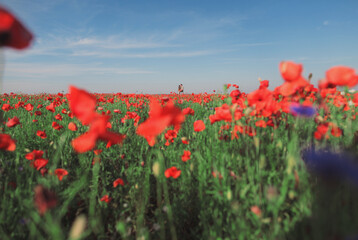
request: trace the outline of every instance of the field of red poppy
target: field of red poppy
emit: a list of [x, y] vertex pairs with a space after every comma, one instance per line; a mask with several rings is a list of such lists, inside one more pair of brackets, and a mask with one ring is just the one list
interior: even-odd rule
[[[351, 239], [358, 235], [358, 176], [357, 157], [358, 127], [357, 120], [358, 94], [347, 91], [358, 82], [358, 77], [352, 68], [336, 67], [329, 70], [317, 89], [302, 76], [302, 65], [291, 62], [281, 62], [280, 69], [284, 83], [273, 91], [268, 90], [269, 81], [265, 80], [260, 82], [257, 90], [247, 94], [240, 91], [237, 85], [226, 85], [224, 93], [180, 95], [97, 94], [71, 86], [68, 94], [45, 94], [35, 95], [1, 94], [2, 121], [0, 140], [0, 231], [1, 239]], [[335, 86], [346, 86], [341, 92]]]

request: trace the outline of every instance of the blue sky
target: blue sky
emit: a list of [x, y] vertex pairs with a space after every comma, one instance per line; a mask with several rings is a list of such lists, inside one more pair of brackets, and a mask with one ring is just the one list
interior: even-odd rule
[[198, 1], [194, 0], [186, 1], [86, 0], [0, 0], [0, 4], [6, 7], [19, 17], [35, 35], [35, 40], [30, 48], [24, 51], [19, 51], [8, 49], [2, 50], [6, 60], [3, 78], [3, 91], [30, 93], [67, 91], [70, 84], [92, 92], [155, 93], [167, 93], [177, 90], [178, 84], [183, 83], [186, 93], [221, 91], [224, 83], [234, 83], [239, 85], [242, 91], [249, 92], [256, 89], [259, 85], [258, 78], [270, 80], [270, 90], [283, 82], [278, 69], [279, 61], [290, 60], [303, 64], [305, 77], [312, 71], [314, 84], [324, 76], [326, 70], [333, 66], [344, 65], [358, 69], [358, 1], [318, 1], [280, 1], [276, 0], [250, 1]]

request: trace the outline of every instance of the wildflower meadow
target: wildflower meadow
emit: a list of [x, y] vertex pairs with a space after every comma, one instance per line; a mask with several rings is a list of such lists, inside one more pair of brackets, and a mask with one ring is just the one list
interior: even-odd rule
[[[113, 93], [92, 93], [71, 85], [67, 93], [49, 94], [27, 94], [5, 93], [1, 94], [0, 175], [0, 239], [9, 239], [216, 239], [356, 239], [358, 235], [358, 126], [357, 119], [358, 93], [348, 90], [358, 84], [358, 76], [351, 67], [335, 66], [327, 70], [324, 78], [315, 87], [310, 81], [312, 76], [302, 76], [303, 64], [283, 60], [279, 65], [283, 85], [269, 91], [269, 80], [257, 81], [257, 90], [249, 93], [242, 92], [237, 84], [226, 84], [221, 92], [194, 94], [180, 94], [174, 93], [157, 95]], [[26, 47], [31, 36], [17, 33], [25, 30], [16, 25], [9, 28], [7, 41], [2, 45], [18, 48]], [[9, 40], [26, 36], [21, 43]]]

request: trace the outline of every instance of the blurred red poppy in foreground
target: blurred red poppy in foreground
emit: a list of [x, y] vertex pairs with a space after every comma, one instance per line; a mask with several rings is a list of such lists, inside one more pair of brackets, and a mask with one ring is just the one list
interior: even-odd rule
[[0, 149], [3, 149], [9, 151], [14, 151], [16, 149], [16, 145], [14, 140], [9, 136], [11, 135], [5, 134], [0, 134]]
[[358, 75], [355, 74], [355, 70], [352, 68], [347, 67], [343, 66], [335, 66], [326, 71], [326, 78], [320, 81], [319, 83], [319, 87], [320, 89], [329, 88], [333, 88], [337, 86], [342, 86], [353, 87], [358, 84]]
[[73, 86], [70, 86], [69, 89], [69, 96], [68, 94], [69, 106], [71, 111], [74, 115], [76, 117], [81, 121], [83, 125], [89, 125], [98, 115], [95, 110], [96, 106], [96, 98], [85, 91], [77, 88]]
[[56, 206], [57, 204], [57, 199], [55, 193], [45, 188], [41, 185], [37, 185], [34, 190], [35, 194], [34, 195], [34, 203], [40, 215], [43, 215], [47, 210]]
[[89, 131], [83, 134], [72, 141], [72, 145], [77, 152], [82, 153], [90, 150], [94, 148], [96, 144], [97, 140], [102, 140], [106, 141], [111, 144], [109, 145], [118, 144], [122, 142], [126, 136], [118, 133], [114, 133], [107, 130], [108, 122], [111, 116], [105, 115], [100, 115], [95, 112], [96, 104], [96, 98], [87, 92], [83, 90], [78, 89], [74, 86], [70, 86], [69, 102], [70, 108], [74, 115], [85, 125], [90, 125]]
[[181, 124], [185, 120], [185, 116], [182, 112], [180, 108], [176, 107], [172, 101], [168, 102], [165, 107], [162, 108], [159, 103], [152, 99], [150, 106], [149, 118], [138, 127], [137, 132], [138, 135], [145, 137], [149, 145], [152, 146], [155, 144], [155, 140], [156, 136], [162, 133], [169, 126], [173, 125], [175, 130], [179, 131]]
[[282, 85], [278, 87], [278, 91], [284, 96], [288, 96], [294, 93], [300, 88], [309, 85], [309, 82], [303, 78], [301, 74], [303, 69], [302, 64], [297, 64], [293, 62], [289, 61], [284, 61], [280, 63], [279, 68], [280, 71], [282, 76], [285, 81]]
[[17, 49], [23, 49], [29, 46], [30, 43], [33, 38], [32, 34], [27, 30], [15, 16], [5, 9], [0, 6], [0, 47], [6, 46], [11, 47]]
[[97, 140], [104, 140], [108, 142], [110, 142], [111, 145], [120, 143], [124, 140], [126, 136], [124, 135], [107, 131], [107, 123], [110, 117], [111, 116], [98, 116], [95, 121], [92, 122], [89, 131], [83, 134], [72, 141], [72, 145], [77, 152], [82, 153], [90, 150], [94, 148], [96, 144]]

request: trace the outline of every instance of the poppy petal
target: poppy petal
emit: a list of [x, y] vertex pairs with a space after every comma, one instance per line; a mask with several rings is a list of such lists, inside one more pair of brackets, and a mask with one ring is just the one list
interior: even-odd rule
[[95, 147], [97, 136], [98, 135], [90, 133], [86, 133], [78, 137], [72, 141], [72, 145], [76, 152], [81, 153], [91, 150]]

